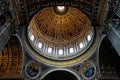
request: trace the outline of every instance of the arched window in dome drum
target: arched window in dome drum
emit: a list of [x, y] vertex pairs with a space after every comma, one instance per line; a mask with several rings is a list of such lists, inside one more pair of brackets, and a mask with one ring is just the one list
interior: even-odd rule
[[63, 49], [59, 49], [59, 53], [57, 54], [62, 55], [63, 55]]
[[80, 49], [82, 49], [84, 46], [82, 42], [79, 44]]
[[74, 50], [72, 46], [70, 49], [69, 47], [69, 52], [72, 53], [74, 53]]
[[33, 36], [35, 35], [31, 35], [30, 39], [32, 40], [30, 41], [33, 41], [35, 37]]
[[52, 53], [52, 48], [49, 47], [48, 49], [48, 53]]
[[43, 43], [39, 42], [38, 47], [39, 48], [41, 49], [42, 48], [42, 44]]

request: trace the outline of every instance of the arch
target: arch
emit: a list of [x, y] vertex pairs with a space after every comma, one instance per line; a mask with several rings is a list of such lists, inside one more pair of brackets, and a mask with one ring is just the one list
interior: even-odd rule
[[120, 67], [119, 62], [120, 62], [120, 58], [112, 45], [107, 36], [104, 36], [101, 41], [99, 48], [99, 56], [98, 54], [99, 58], [98, 56], [99, 61], [97, 62], [99, 62], [99, 66], [100, 74], [102, 78], [109, 78], [107, 79], [118, 78], [120, 75], [119, 76], [120, 73], [120, 69], [117, 67]]
[[[53, 79], [53, 77], [51, 77], [51, 75], [52, 75], [54, 75], [55, 72], [58, 77], [58, 73], [59, 75], [63, 75], [63, 74], [66, 75], [63, 73], [67, 73], [65, 74], [70, 76], [68, 77], [70, 78], [73, 80], [81, 80], [81, 77], [77, 74], [78, 73], [70, 69], [62, 68], [56, 68], [54, 69], [48, 69], [46, 72], [45, 70], [45, 74], [44, 72], [42, 76], [40, 79], [41, 80], [46, 80], [46, 79], [50, 80], [48, 78], [49, 78], [52, 79], [51, 78]], [[47, 77], [46, 76], [48, 75], [50, 75], [47, 79]], [[63, 78], [66, 79], [68, 78]], [[73, 77], [74, 79], [72, 79]], [[58, 78], [57, 80], [59, 80]], [[64, 76], [62, 76], [62, 77], [63, 77]], [[60, 78], [60, 77], [59, 76], [59, 78]], [[52, 73], [52, 74], [51, 74], [51, 73]], [[62, 74], [61, 74], [61, 73], [62, 73]]]
[[13, 78], [17, 79], [21, 77], [21, 74], [23, 66], [23, 59], [22, 48], [18, 38], [16, 36], [12, 36], [11, 38], [2, 50], [1, 52], [0, 50], [0, 79]]

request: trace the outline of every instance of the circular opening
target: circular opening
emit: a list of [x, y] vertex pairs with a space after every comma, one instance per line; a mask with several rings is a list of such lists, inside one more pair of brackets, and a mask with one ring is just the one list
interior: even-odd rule
[[36, 63], [34, 62], [30, 62], [26, 65], [25, 70], [26, 76], [31, 79], [35, 79], [40, 75], [41, 69], [41, 67]]
[[79, 80], [75, 75], [70, 72], [62, 70], [56, 70], [58, 71], [53, 71], [47, 74], [42, 80]]
[[96, 67], [94, 63], [92, 62], [84, 62], [81, 67], [82, 68], [81, 71], [82, 69], [81, 73], [83, 78], [86, 79], [93, 79], [95, 77], [96, 73]]
[[29, 55], [35, 59], [36, 60], [43, 63], [44, 64], [52, 66], [57, 66], [61, 67], [72, 66], [77, 64], [89, 58], [94, 52], [98, 44], [99, 40], [98, 36], [99, 36], [97, 29], [94, 30], [94, 27], [91, 26], [89, 18], [81, 11], [78, 9], [70, 6], [68, 11], [65, 15], [61, 15], [55, 14], [54, 9], [53, 7], [47, 7], [45, 8], [44, 8], [35, 14], [31, 20], [29, 25], [28, 28], [24, 28], [23, 32], [22, 41], [24, 42], [24, 46]]
[[54, 9], [55, 13], [59, 15], [63, 15], [67, 13], [68, 11], [68, 7], [66, 6], [55, 6]]
[[57, 6], [58, 10], [60, 11], [64, 11], [65, 7], [63, 6]]

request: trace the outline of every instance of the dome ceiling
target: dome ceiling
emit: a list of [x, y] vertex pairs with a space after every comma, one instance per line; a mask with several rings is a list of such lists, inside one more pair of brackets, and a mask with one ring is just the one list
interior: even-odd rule
[[37, 52], [46, 57], [54, 59], [60, 59], [58, 60], [65, 59], [69, 58], [71, 57], [75, 57], [72, 55], [79, 55], [83, 53], [87, 48], [90, 44], [92, 40], [94, 29], [93, 31], [93, 27], [90, 26], [90, 21], [89, 19], [83, 12], [76, 8], [63, 6], [56, 6], [54, 7], [50, 7], [44, 8], [35, 14], [31, 20], [28, 29], [28, 35], [30, 43]]
[[85, 14], [79, 10], [75, 8], [71, 7], [69, 7], [67, 12], [65, 13], [67, 14], [62, 15], [56, 14], [54, 9], [53, 7], [49, 7], [47, 8], [46, 8], [38, 12], [33, 18], [30, 24], [33, 23], [32, 30], [35, 30], [35, 32], [33, 32], [34, 35], [43, 39], [45, 39], [49, 41], [54, 43], [55, 42], [62, 43], [72, 41], [84, 35], [82, 34], [85, 33], [88, 28], [91, 28], [89, 27], [90, 23], [89, 20]]

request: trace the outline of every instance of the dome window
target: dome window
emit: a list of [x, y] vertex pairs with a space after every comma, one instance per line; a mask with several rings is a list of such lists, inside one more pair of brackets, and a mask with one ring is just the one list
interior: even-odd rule
[[42, 48], [42, 43], [39, 42], [38, 47], [41, 48]]
[[48, 53], [52, 53], [52, 48], [48, 48]]
[[73, 53], [74, 51], [74, 49], [72, 48], [70, 48], [70, 53]]
[[31, 41], [35, 40], [34, 39], [34, 36], [33, 35], [30, 37]]
[[63, 55], [63, 50], [61, 48], [59, 51], [59, 55]]
[[84, 48], [83, 43], [80, 43], [79, 45], [82, 50], [83, 46]]

